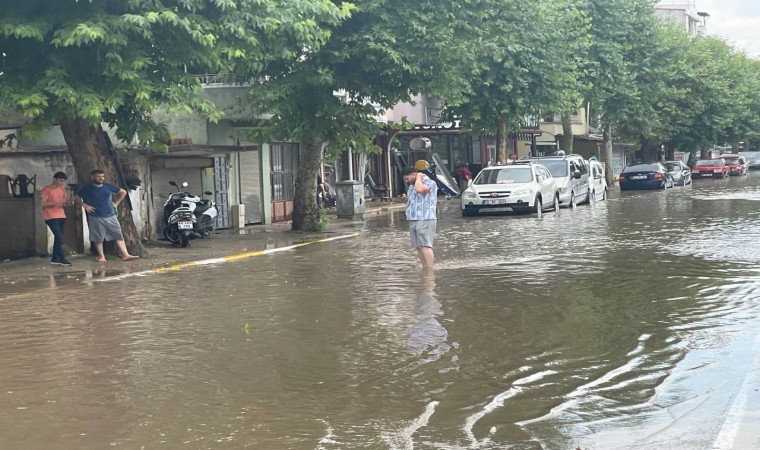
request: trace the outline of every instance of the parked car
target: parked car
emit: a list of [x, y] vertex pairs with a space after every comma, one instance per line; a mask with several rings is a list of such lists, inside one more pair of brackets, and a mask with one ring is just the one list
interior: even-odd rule
[[486, 209], [508, 208], [516, 212], [534, 212], [539, 213], [549, 208], [559, 211], [559, 193], [555, 180], [548, 169], [542, 165], [534, 163], [499, 165], [486, 167], [473, 179], [469, 181], [468, 187], [461, 196], [462, 216], [473, 216]]
[[749, 170], [755, 170], [760, 169], [760, 151], [746, 151], [744, 152], [739, 152], [739, 155], [744, 157], [747, 162]]
[[673, 178], [664, 166], [657, 161], [652, 163], [639, 163], [626, 166], [623, 170], [619, 177], [619, 183], [621, 191], [639, 189], [664, 189], [675, 185]]
[[607, 200], [607, 187], [604, 164], [598, 161], [593, 160], [589, 162], [590, 172], [589, 183], [590, 197], [592, 201]]
[[747, 175], [748, 171], [748, 165], [745, 158], [743, 156], [730, 154], [722, 155], [722, 157], [728, 169], [728, 174], [734, 176]]
[[533, 157], [518, 161], [519, 164], [527, 161], [536, 162], [546, 167], [552, 174], [555, 180], [560, 193], [560, 202], [562, 206], [571, 207], [575, 207], [579, 203], [587, 203], [590, 201], [589, 186], [589, 164], [579, 155], [563, 155], [559, 156], [553, 156]]
[[676, 185], [686, 186], [692, 184], [692, 176], [691, 169], [685, 164], [681, 161], [668, 161], [663, 164], [673, 178]]
[[692, 178], [699, 178], [706, 177], [709, 178], [725, 178], [728, 174], [728, 168], [723, 159], [705, 159], [703, 160], [698, 160], [692, 169]]

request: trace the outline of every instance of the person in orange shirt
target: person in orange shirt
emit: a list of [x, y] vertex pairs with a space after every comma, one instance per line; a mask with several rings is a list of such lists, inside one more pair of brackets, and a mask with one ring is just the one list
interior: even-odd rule
[[67, 175], [61, 171], [54, 174], [53, 183], [43, 188], [41, 192], [42, 210], [43, 219], [54, 235], [53, 255], [50, 263], [54, 265], [59, 265], [70, 266], [71, 264], [65, 257], [63, 250], [63, 234], [66, 217], [64, 207], [72, 204], [73, 200], [69, 199], [66, 190], [66, 185]]

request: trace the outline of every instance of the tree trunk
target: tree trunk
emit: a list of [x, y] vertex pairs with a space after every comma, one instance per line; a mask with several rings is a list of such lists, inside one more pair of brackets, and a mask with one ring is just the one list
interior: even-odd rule
[[497, 135], [497, 153], [500, 164], [506, 164], [508, 160], [509, 127], [508, 120], [506, 116], [500, 116], [498, 120]]
[[296, 180], [292, 221], [292, 231], [320, 231], [320, 212], [316, 201], [317, 189], [317, 177], [322, 161], [323, 153], [327, 143], [319, 141], [313, 142], [306, 139], [302, 141], [299, 167]]
[[563, 113], [561, 117], [562, 126], [563, 130], [563, 134], [560, 142], [561, 150], [564, 150], [568, 154], [574, 154], [574, 138], [572, 128], [571, 114], [567, 113]]
[[[77, 174], [78, 186], [83, 186], [90, 182], [90, 171], [97, 169], [104, 170], [107, 181], [127, 190], [122, 174], [120, 174], [118, 161], [112, 149], [110, 140], [100, 125], [93, 125], [84, 119], [67, 117], [60, 120], [60, 125]], [[132, 255], [146, 256], [147, 254], [136, 228], [131, 212], [131, 204], [128, 196], [118, 208], [118, 217], [128, 250]], [[112, 255], [116, 251], [112, 244], [106, 247]]]
[[657, 146], [646, 139], [642, 138], [640, 142], [641, 147], [639, 152], [640, 154], [640, 160], [644, 162], [651, 161], [659, 161], [659, 150]]
[[666, 157], [665, 157], [667, 161], [673, 161], [675, 158], [675, 148], [671, 145], [670, 144], [667, 148], [666, 155]]
[[615, 182], [615, 178], [612, 167], [613, 151], [612, 127], [608, 125], [604, 129], [603, 137], [604, 143], [604, 149], [602, 157], [605, 164], [606, 172], [606, 181], [608, 186], [610, 187], [614, 186]]

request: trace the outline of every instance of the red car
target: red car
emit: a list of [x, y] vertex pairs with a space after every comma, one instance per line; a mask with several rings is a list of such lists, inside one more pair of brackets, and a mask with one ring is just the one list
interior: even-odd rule
[[743, 156], [737, 155], [723, 155], [721, 159], [724, 159], [726, 165], [729, 169], [729, 175], [747, 175], [748, 171], [748, 164], [746, 160]]
[[695, 178], [705, 177], [716, 178], [726, 178], [729, 174], [729, 168], [724, 160], [720, 159], [698, 160], [692, 170], [692, 177]]

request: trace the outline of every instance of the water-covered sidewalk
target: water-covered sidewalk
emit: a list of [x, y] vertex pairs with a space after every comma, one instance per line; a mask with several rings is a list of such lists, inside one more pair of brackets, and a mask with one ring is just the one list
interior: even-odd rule
[[193, 240], [188, 248], [173, 247], [166, 241], [154, 241], [146, 243], [148, 257], [126, 262], [112, 255], [106, 263], [98, 263], [90, 255], [81, 255], [70, 257], [73, 266], [66, 267], [49, 264], [49, 257], [34, 257], [8, 261], [0, 263], [0, 299], [8, 295], [25, 292], [31, 289], [52, 287], [89, 280], [143, 272], [205, 260], [252, 252], [271, 250], [356, 232], [364, 227], [364, 222], [384, 214], [404, 208], [402, 203], [377, 203], [368, 205], [364, 221], [339, 220], [333, 215], [324, 233], [303, 233], [290, 231], [291, 224], [287, 222], [268, 225], [254, 225], [241, 229], [220, 230], [211, 238]]

